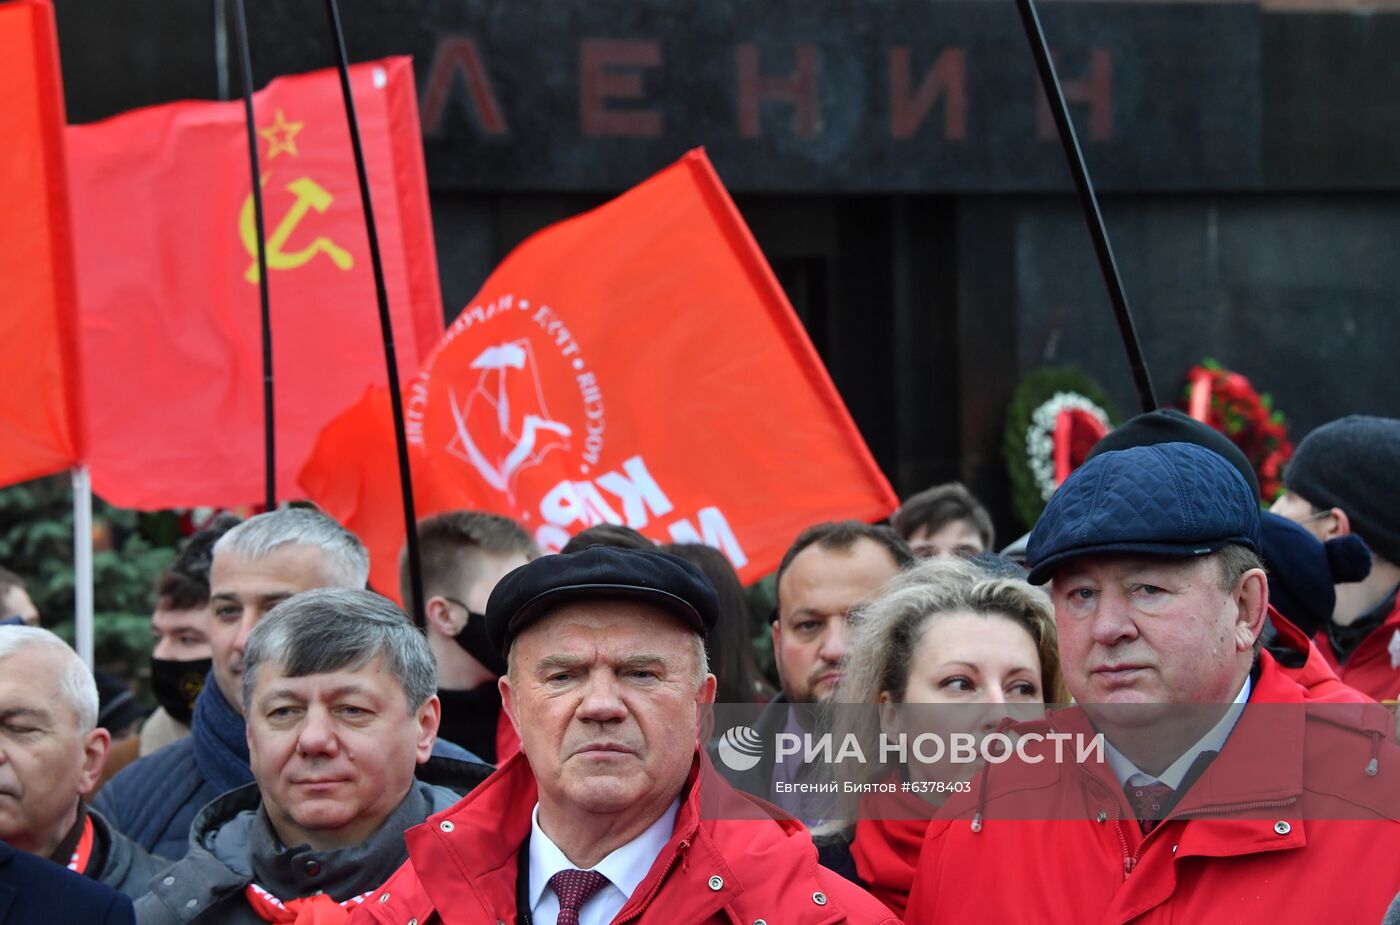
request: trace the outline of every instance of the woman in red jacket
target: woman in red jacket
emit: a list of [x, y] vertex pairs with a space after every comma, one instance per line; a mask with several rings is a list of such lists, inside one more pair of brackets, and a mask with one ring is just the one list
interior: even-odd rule
[[[942, 559], [923, 564], [900, 576], [860, 612], [853, 628], [846, 676], [832, 701], [843, 704], [878, 704], [878, 710], [837, 707], [833, 717], [838, 742], [847, 734], [857, 735], [864, 755], [891, 758], [862, 763], [856, 775], [843, 774], [841, 789], [844, 801], [816, 834], [827, 841], [848, 840], [856, 871], [866, 888], [902, 917], [928, 822], [948, 795], [964, 786], [979, 765], [951, 758], [952, 748], [912, 744], [919, 735], [931, 732], [947, 747], [958, 734], [984, 737], [1008, 717], [1017, 720], [1041, 716], [1045, 703], [1068, 701], [1061, 677], [1052, 606], [1044, 592], [1022, 580], [974, 561]], [[903, 754], [889, 747], [903, 742]]]

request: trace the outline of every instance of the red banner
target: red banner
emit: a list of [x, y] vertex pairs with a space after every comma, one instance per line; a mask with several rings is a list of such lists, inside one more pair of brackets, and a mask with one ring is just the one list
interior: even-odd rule
[[[261, 500], [264, 491], [261, 327], [254, 219], [243, 107], [236, 102], [183, 102], [144, 109], [68, 130], [91, 470], [95, 490], [110, 502], [128, 507], [234, 506]], [[283, 499], [301, 496], [295, 480], [320, 430], [368, 387], [386, 381], [373, 279], [351, 146], [336, 72], [329, 70], [275, 80], [254, 98], [262, 173], [273, 340], [278, 495]], [[351, 72], [382, 251], [401, 376], [411, 377], [442, 332], [442, 316], [411, 64], [403, 57], [356, 65]]]
[[[747, 581], [771, 571], [800, 529], [815, 522], [848, 517], [876, 521], [897, 504], [785, 296], [703, 152], [695, 152], [599, 209], [543, 230], [510, 254], [449, 328], [405, 397], [409, 436], [429, 501], [419, 504], [420, 517], [446, 503], [498, 512], [521, 520], [545, 548], [556, 549], [580, 529], [599, 522], [625, 523], [662, 542], [704, 542], [722, 549]], [[376, 588], [387, 592], [403, 534], [395, 484], [377, 471], [372, 479], [351, 470], [393, 452], [384, 412], [363, 401], [340, 422], [338, 446], [324, 439], [302, 474], [308, 494], [362, 536], [379, 538], [371, 548]], [[351, 483], [373, 490], [375, 496], [336, 494], [331, 486]]]
[[0, 116], [0, 276], [5, 290], [0, 300], [0, 373], [4, 378], [0, 403], [0, 487], [74, 466], [81, 456], [76, 355], [73, 262], [64, 175], [63, 99], [53, 12], [49, 2], [22, 0], [0, 5], [0, 87], [4, 88]]

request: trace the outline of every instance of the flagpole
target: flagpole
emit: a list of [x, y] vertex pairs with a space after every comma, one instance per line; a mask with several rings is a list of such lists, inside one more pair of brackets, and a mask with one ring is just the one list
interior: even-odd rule
[[393, 331], [364, 155], [351, 87], [347, 54], [337, 0], [326, 0], [326, 9], [335, 49], [343, 99], [362, 201], [370, 255], [373, 269], [395, 434], [406, 535], [406, 546], [414, 622], [419, 627], [426, 626], [421, 568], [411, 474]]
[[75, 610], [75, 649], [90, 670], [94, 661], [94, 606], [93, 573], [92, 500], [90, 476], [85, 465], [79, 465], [71, 470], [73, 502], [73, 522]]
[[253, 101], [253, 78], [244, 0], [234, 0], [235, 28], [239, 51], [246, 129], [249, 149], [256, 236], [256, 251], [260, 300], [264, 422], [265, 490], [264, 503], [266, 511], [276, 510], [277, 504], [272, 339], [268, 274], [267, 269], [261, 177]]
[[1158, 404], [1101, 210], [1050, 53], [1035, 5], [1034, 0], [1015, 0], [1075, 184], [1079, 200], [1118, 325], [1142, 408], [1144, 412], [1155, 410]]

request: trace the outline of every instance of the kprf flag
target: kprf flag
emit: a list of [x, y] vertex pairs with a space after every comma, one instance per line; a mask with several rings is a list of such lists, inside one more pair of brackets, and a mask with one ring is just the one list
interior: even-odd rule
[[49, 2], [21, 0], [0, 5], [0, 173], [0, 377], [0, 486], [66, 469], [78, 462], [81, 454], [75, 332], [75, 297], [72, 254], [64, 177], [63, 100], [53, 13]]
[[[254, 215], [244, 109], [236, 102], [176, 102], [68, 129], [90, 461], [95, 490], [110, 502], [129, 507], [233, 506], [261, 500], [264, 491], [261, 329]], [[299, 498], [296, 477], [322, 427], [372, 385], [386, 381], [373, 278], [351, 146], [336, 71], [328, 70], [275, 80], [255, 96], [256, 129], [261, 160], [273, 339], [278, 495]], [[411, 377], [442, 332], [442, 317], [411, 65], [403, 56], [360, 65], [350, 69], [383, 258], [401, 376]]]
[[[817, 521], [845, 518], [876, 520], [889, 514], [897, 503], [770, 269], [703, 152], [697, 151], [599, 209], [541, 231], [513, 251], [449, 328], [405, 396], [408, 435], [419, 465], [428, 464], [435, 497], [444, 479], [458, 491], [459, 504], [515, 517], [548, 549], [558, 549], [578, 530], [603, 522], [626, 524], [661, 542], [704, 542], [722, 549], [747, 581], [770, 571], [799, 531]], [[382, 498], [325, 506], [354, 529], [376, 537], [392, 531], [396, 542], [372, 549], [374, 563], [395, 559], [403, 532], [393, 483], [384, 486]], [[302, 476], [312, 499], [330, 498], [326, 486], [353, 476], [343, 429], [339, 452], [320, 445]], [[352, 411], [367, 452], [389, 431], [364, 401]]]

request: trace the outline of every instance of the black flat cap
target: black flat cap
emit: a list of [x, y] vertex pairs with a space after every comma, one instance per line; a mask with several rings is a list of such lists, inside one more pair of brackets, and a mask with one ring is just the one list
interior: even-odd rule
[[711, 583], [697, 567], [678, 557], [658, 551], [595, 546], [576, 552], [541, 557], [505, 575], [492, 591], [487, 604], [485, 624], [492, 642], [504, 656], [518, 632], [551, 610], [571, 601], [621, 599], [641, 601], [658, 606], [706, 638], [717, 621], [719, 599]]

